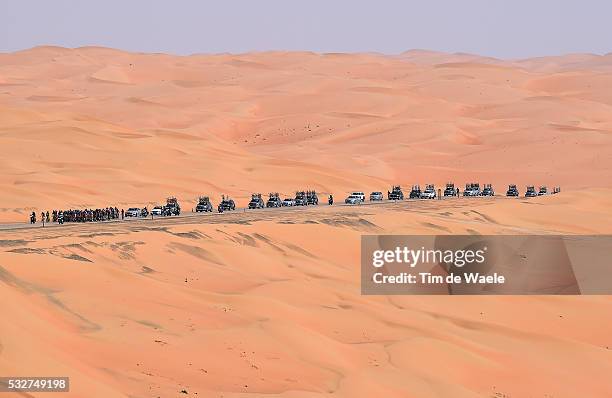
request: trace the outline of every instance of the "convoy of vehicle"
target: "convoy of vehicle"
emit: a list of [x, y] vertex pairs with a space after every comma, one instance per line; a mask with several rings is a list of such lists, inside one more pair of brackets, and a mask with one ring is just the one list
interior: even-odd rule
[[[289, 198], [281, 199], [279, 193], [269, 193], [268, 201], [264, 202], [260, 193], [253, 193], [247, 207], [251, 209], [273, 208], [318, 205], [318, 196], [314, 190], [296, 191], [295, 198]], [[165, 206], [155, 206], [150, 213], [154, 216], [180, 215], [180, 207], [175, 197], [169, 197]], [[485, 184], [481, 191], [479, 183], [468, 183], [463, 193], [464, 197], [495, 196], [492, 184]], [[409, 195], [409, 199], [435, 199], [438, 197], [434, 184], [427, 184], [425, 189], [421, 190], [420, 185], [413, 185]], [[352, 205], [366, 203], [365, 193], [361, 191], [354, 191], [347, 196], [344, 203]], [[200, 196], [194, 212], [213, 212], [213, 206], [208, 196]], [[394, 185], [387, 193], [387, 199], [391, 201], [404, 200], [404, 195], [400, 185]], [[234, 200], [223, 195], [218, 207], [219, 212], [235, 210], [236, 206]], [[538, 191], [532, 186], [528, 186], [524, 197], [534, 197], [548, 195], [547, 186], [541, 186]], [[130, 208], [125, 212], [125, 217], [145, 217], [149, 214], [146, 207], [142, 209], [136, 208]], [[447, 183], [443, 192], [443, 197], [458, 197], [459, 189], [455, 187], [454, 183]], [[369, 196], [369, 202], [379, 202], [384, 200], [384, 194], [380, 191], [372, 191]], [[506, 193], [507, 197], [519, 197], [519, 192], [515, 184], [510, 184]], [[555, 187], [551, 193], [555, 194], [561, 191], [559, 187]]]
[[[276, 208], [314, 205], [318, 205], [318, 197], [314, 189], [305, 191], [297, 191], [294, 198], [288, 197], [282, 200], [279, 193], [269, 193], [268, 199], [265, 203], [260, 193], [253, 193], [247, 207], [251, 209]], [[155, 205], [149, 214], [147, 207], [142, 208], [130, 207], [125, 212], [125, 218], [141, 218], [150, 216], [165, 216], [180, 215], [181, 210], [178, 201], [175, 197], [168, 197], [164, 206]], [[469, 197], [494, 197], [495, 193], [492, 184], [484, 184], [482, 191], [479, 183], [467, 183], [462, 196]], [[421, 190], [420, 185], [413, 185], [409, 195], [409, 199], [440, 199], [433, 184], [427, 184], [425, 189]], [[560, 193], [560, 187], [554, 187], [550, 193], [546, 186], [540, 186], [538, 191], [534, 186], [527, 186], [524, 197], [528, 198]], [[195, 213], [212, 212], [214, 208], [209, 196], [200, 196], [195, 207]], [[349, 205], [358, 205], [366, 202], [365, 192], [360, 191], [352, 191], [343, 202]], [[236, 210], [236, 202], [227, 196], [222, 195], [222, 199], [217, 208], [218, 213]], [[394, 185], [387, 193], [387, 200], [392, 201], [404, 200], [404, 195], [399, 185]], [[461, 191], [452, 183], [447, 183], [442, 197], [457, 197]], [[380, 191], [372, 191], [369, 196], [369, 202], [380, 202], [384, 200], [384, 194]], [[519, 192], [516, 184], [510, 184], [506, 193], [506, 197], [519, 197]], [[333, 205], [332, 195], [329, 195], [328, 203]]]
[[[260, 193], [253, 193], [247, 207], [252, 209], [273, 208], [318, 205], [318, 197], [314, 189], [305, 191], [296, 191], [295, 198], [288, 197], [281, 199], [279, 193], [270, 193], [265, 203]], [[482, 191], [479, 183], [468, 183], [462, 195], [466, 197], [494, 197], [495, 193], [492, 184], [484, 184]], [[433, 184], [427, 184], [423, 191], [419, 185], [413, 185], [408, 198], [413, 199], [438, 199], [438, 194]], [[344, 203], [352, 205], [366, 203], [366, 194], [362, 191], [353, 191], [345, 198]], [[199, 197], [195, 212], [212, 212], [212, 205], [208, 196]], [[387, 199], [391, 201], [404, 200], [404, 195], [400, 185], [394, 185], [387, 193]], [[228, 197], [222, 196], [222, 200], [218, 207], [219, 212], [230, 210], [235, 210], [236, 206], [234, 201]], [[445, 187], [442, 197], [457, 197], [461, 191], [450, 181]], [[525, 197], [545, 196], [548, 192], [546, 186], [541, 186], [539, 192], [532, 186], [528, 186]], [[380, 191], [372, 191], [369, 196], [369, 202], [379, 202], [384, 200], [384, 194]], [[510, 184], [506, 193], [507, 197], [518, 197], [519, 193], [515, 184]], [[152, 215], [159, 215], [161, 207], [157, 206], [152, 210]], [[131, 214], [139, 214], [140, 209], [132, 208], [127, 211]], [[558, 193], [561, 188], [555, 187], [553, 193]]]

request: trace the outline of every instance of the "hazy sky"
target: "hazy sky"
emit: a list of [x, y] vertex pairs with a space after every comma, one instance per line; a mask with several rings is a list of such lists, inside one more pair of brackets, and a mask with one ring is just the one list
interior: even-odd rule
[[11, 51], [49, 44], [70, 47], [98, 45], [135, 51], [183, 54], [198, 53], [241, 52], [257, 50], [307, 50], [323, 52], [346, 52], [369, 51], [396, 53], [415, 48], [455, 52], [467, 52], [506, 58], [526, 57], [577, 52], [612, 53], [612, 0], [396, 0], [351, 0], [253, 0], [249, 1], [165, 0], [2, 0], [0, 11], [0, 52]]

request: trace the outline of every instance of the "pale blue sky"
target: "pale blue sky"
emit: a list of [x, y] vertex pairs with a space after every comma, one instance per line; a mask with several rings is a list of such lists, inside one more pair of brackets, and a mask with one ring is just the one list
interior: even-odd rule
[[197, 0], [105, 0], [101, 1], [69, 0], [3, 0], [0, 9], [0, 52], [13, 51], [40, 45], [57, 45], [71, 47], [98, 45], [143, 52], [165, 52], [177, 54], [257, 51], [268, 50], [306, 50], [322, 52], [353, 52], [372, 51], [392, 54], [415, 48], [454, 52], [467, 52], [504, 58], [512, 58], [580, 52], [604, 54], [612, 51], [612, 0], [424, 0], [418, 1], [362, 0], [319, 0], [299, 1], [283, 0], [219, 1]]

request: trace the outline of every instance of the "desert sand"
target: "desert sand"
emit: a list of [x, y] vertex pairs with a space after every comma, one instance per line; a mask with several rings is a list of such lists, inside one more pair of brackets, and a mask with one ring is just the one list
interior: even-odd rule
[[[218, 397], [269, 396], [294, 397], [338, 396], [343, 397], [608, 397], [612, 392], [608, 378], [612, 368], [612, 299], [601, 296], [544, 297], [480, 296], [360, 296], [359, 245], [361, 233], [452, 234], [581, 233], [610, 233], [612, 197], [561, 194], [528, 201], [521, 199], [465, 199], [352, 207], [346, 206], [218, 214], [181, 218], [43, 228], [2, 233], [0, 257], [0, 295], [4, 319], [0, 333], [0, 368], [7, 374], [57, 374], [71, 376], [72, 396], [105, 397], [161, 397], [184, 396]], [[594, 221], [586, 227], [584, 217]]]
[[361, 54], [269, 53], [174, 56], [159, 54], [136, 54], [103, 48], [78, 48], [41, 47], [0, 56], [0, 110], [1, 186], [0, 221], [26, 221], [29, 210], [74, 207], [127, 206], [159, 203], [171, 194], [188, 203], [204, 192], [217, 201], [224, 192], [243, 202], [255, 191], [291, 193], [301, 187], [342, 195], [354, 189], [386, 191], [392, 183], [404, 184], [491, 182], [501, 191], [509, 184], [560, 185], [565, 189], [611, 187], [612, 131], [612, 56], [577, 55], [505, 62], [477, 56], [413, 51], [396, 56]]
[[231, 194], [243, 207], [252, 192], [280, 191], [284, 197], [299, 188], [312, 188], [341, 200], [350, 190], [389, 190], [390, 184], [492, 182], [501, 194], [508, 184], [562, 186], [561, 194], [531, 199], [463, 199], [241, 212], [167, 219], [0, 230], [0, 370], [2, 375], [70, 375], [73, 397], [497, 397], [612, 397], [612, 298], [603, 296], [557, 297], [504, 297], [361, 296], [359, 284], [359, 246], [361, 234], [612, 234], [612, 56], [578, 55], [506, 61], [469, 55], [413, 51], [393, 56], [369, 54], [266, 53], [177, 56], [129, 53], [111, 49], [41, 47], [0, 56], [0, 222], [26, 222], [28, 212], [59, 208], [115, 205], [124, 208], [162, 202], [167, 195], [176, 195], [188, 213], [197, 195], [209, 194], [216, 204], [223, 193]]

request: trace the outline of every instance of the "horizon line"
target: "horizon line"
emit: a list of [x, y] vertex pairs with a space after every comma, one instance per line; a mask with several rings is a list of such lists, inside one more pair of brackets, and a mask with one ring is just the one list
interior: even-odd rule
[[41, 44], [30, 47], [11, 51], [4, 50], [0, 50], [0, 54], [13, 54], [41, 49], [74, 50], [99, 49], [116, 51], [126, 53], [156, 55], [164, 55], [180, 57], [203, 56], [217, 56], [226, 55], [237, 56], [253, 54], [278, 53], [307, 53], [315, 55], [352, 55], [365, 54], [382, 56], [387, 57], [396, 57], [412, 52], [416, 53], [418, 52], [442, 55], [467, 56], [476, 57], [504, 62], [513, 62], [554, 57], [565, 57], [579, 55], [585, 56], [602, 57], [612, 56], [612, 51], [605, 53], [583, 52], [573, 52], [554, 54], [546, 54], [529, 57], [509, 58], [504, 58], [461, 51], [453, 52], [420, 48], [416, 48], [408, 49], [398, 53], [386, 53], [378, 51], [330, 51], [269, 49], [267, 50], [254, 50], [239, 52], [196, 52], [184, 54], [171, 52], [132, 50], [101, 45], [87, 45], [72, 47], [50, 44]]

